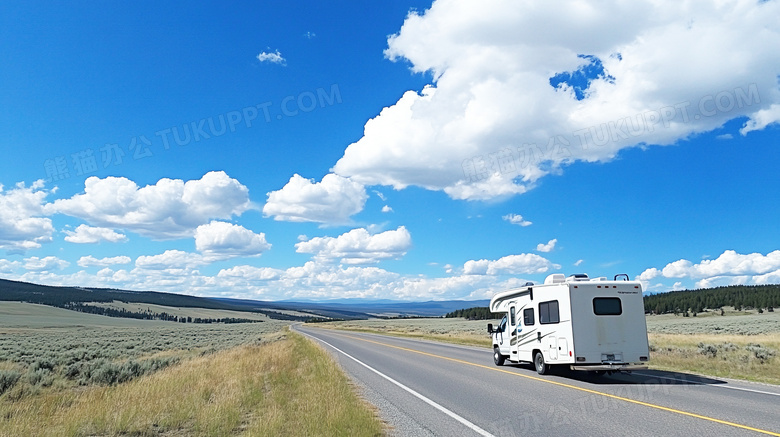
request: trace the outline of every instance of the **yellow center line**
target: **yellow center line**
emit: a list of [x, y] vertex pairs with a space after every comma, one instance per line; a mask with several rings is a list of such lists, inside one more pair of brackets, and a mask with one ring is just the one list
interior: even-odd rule
[[370, 343], [440, 359], [446, 360], [467, 365], [508, 374], [572, 389], [648, 407], [708, 421], [743, 429], [774, 436], [780, 437], [780, 433], [774, 432], [714, 418], [645, 402], [606, 393], [560, 382], [522, 374], [499, 368], [470, 362], [454, 358], [434, 354], [399, 346], [384, 343], [368, 339], [340, 333], [338, 335]]

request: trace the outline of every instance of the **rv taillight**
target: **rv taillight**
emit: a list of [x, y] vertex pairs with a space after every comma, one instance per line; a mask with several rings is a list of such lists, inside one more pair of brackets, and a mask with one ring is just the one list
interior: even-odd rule
[[586, 360], [586, 358], [584, 357], [576, 357], [576, 361], [581, 362], [587, 361]]
[[572, 352], [570, 350], [569, 352], [569, 356], [571, 357], [572, 356]]
[[640, 356], [640, 361], [648, 361], [648, 357], [646, 356]]

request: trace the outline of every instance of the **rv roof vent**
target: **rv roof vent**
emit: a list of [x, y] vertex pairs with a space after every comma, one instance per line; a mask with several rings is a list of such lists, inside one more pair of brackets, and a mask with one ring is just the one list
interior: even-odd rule
[[548, 284], [563, 283], [565, 282], [565, 276], [564, 274], [556, 273], [557, 274], [552, 274], [547, 277], [544, 282], [544, 284]]
[[587, 281], [589, 278], [587, 274], [581, 273], [583, 274], [573, 274], [569, 276], [566, 280], [567, 282], [580, 281]]
[[534, 284], [533, 282], [529, 281], [530, 282], [526, 282], [524, 285], [524, 287], [531, 286], [535, 285]]

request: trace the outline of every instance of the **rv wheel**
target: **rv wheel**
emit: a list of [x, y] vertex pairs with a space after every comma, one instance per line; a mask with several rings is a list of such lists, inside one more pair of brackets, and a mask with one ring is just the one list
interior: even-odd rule
[[501, 354], [499, 349], [496, 346], [494, 349], [494, 361], [495, 365], [500, 366], [504, 364], [505, 360], [505, 356]]
[[542, 353], [537, 351], [534, 357], [534, 363], [537, 373], [541, 375], [548, 373], [549, 369], [549, 365], [545, 364], [544, 359]]

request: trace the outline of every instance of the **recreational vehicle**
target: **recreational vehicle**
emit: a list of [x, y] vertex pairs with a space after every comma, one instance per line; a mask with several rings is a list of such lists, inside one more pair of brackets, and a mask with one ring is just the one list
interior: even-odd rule
[[606, 277], [590, 278], [584, 274], [566, 277], [562, 274], [551, 274], [540, 286], [529, 282], [523, 287], [498, 293], [490, 301], [490, 311], [505, 314], [497, 328], [488, 323], [488, 332], [492, 337], [494, 361], [499, 367], [506, 361], [532, 363], [539, 374], [546, 374], [552, 366], [567, 366], [573, 370], [595, 371], [599, 373], [647, 369], [649, 350], [641, 282], [629, 281], [628, 275], [617, 275], [610, 281]]

